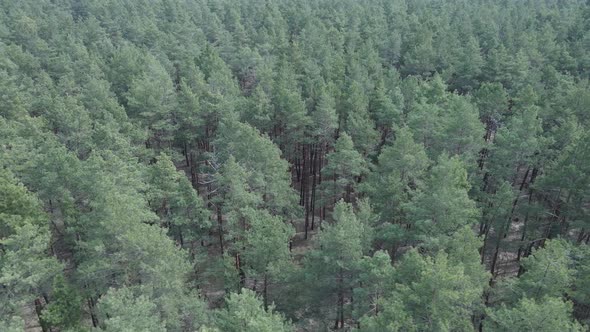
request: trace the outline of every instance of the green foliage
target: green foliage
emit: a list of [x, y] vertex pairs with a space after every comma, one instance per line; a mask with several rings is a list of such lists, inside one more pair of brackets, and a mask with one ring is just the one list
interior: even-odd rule
[[471, 102], [460, 96], [446, 92], [447, 86], [438, 74], [430, 81], [422, 82], [418, 90], [420, 95], [415, 105], [411, 109], [407, 116], [407, 123], [417, 141], [423, 143], [430, 156], [435, 157], [439, 156], [441, 152], [445, 151], [450, 155], [458, 155], [467, 161], [473, 161], [483, 144], [482, 138], [484, 134], [482, 125], [478, 118], [479, 112]]
[[2, 331], [11, 332], [20, 332], [24, 330], [24, 326], [25, 326], [24, 322], [21, 317], [14, 316], [12, 317], [6, 317], [1, 320], [0, 321], [0, 328]]
[[366, 165], [362, 156], [354, 149], [352, 139], [343, 131], [335, 144], [334, 151], [330, 153], [326, 156], [327, 164], [321, 171], [325, 178], [329, 178], [333, 181], [326, 181], [323, 187], [326, 199], [330, 199], [334, 203], [343, 197], [348, 201], [356, 183], [356, 179], [366, 171]]
[[550, 200], [563, 206], [562, 212], [572, 225], [572, 228], [578, 228], [584, 230], [581, 232], [588, 232], [588, 215], [590, 211], [586, 208], [582, 202], [586, 201], [590, 195], [590, 191], [588, 185], [590, 182], [590, 170], [587, 163], [583, 161], [588, 159], [590, 151], [587, 142], [589, 135], [586, 133], [580, 136], [576, 135], [573, 141], [562, 150], [556, 160], [551, 163], [547, 168], [547, 172], [539, 180], [537, 187], [547, 194]]
[[[454, 330], [469, 331], [473, 329], [470, 316], [480, 305], [485, 282], [481, 282], [483, 278], [468, 274], [472, 272], [460, 262], [454, 260], [447, 254], [441, 251], [433, 257], [424, 257], [414, 251], [405, 255], [398, 268], [402, 276], [402, 284], [397, 284], [394, 290], [382, 304], [385, 317], [367, 318], [368, 330], [383, 328], [387, 331], [412, 330]], [[396, 319], [400, 323], [390, 324], [388, 319]], [[481, 269], [478, 273], [483, 276]], [[411, 275], [411, 279], [405, 279]]]
[[[0, 286], [7, 291], [0, 293], [0, 313], [7, 318], [19, 313], [19, 307], [48, 291], [55, 276], [61, 274], [62, 266], [54, 257], [48, 255], [48, 250], [50, 243], [50, 233], [45, 223], [46, 218], [36, 197], [15, 181], [13, 177], [6, 172], [0, 172], [0, 228], [2, 232], [0, 236]], [[12, 326], [16, 323], [12, 319], [8, 326]]]
[[541, 121], [538, 117], [538, 107], [532, 106], [516, 112], [509, 120], [506, 126], [499, 129], [496, 135], [496, 142], [492, 151], [490, 171], [497, 179], [503, 179], [510, 182], [515, 169], [519, 169], [531, 165], [535, 162], [534, 157], [541, 148], [541, 141], [538, 135], [541, 130]]
[[295, 198], [293, 190], [289, 187], [289, 180], [287, 170], [287, 163], [282, 159], [280, 150], [267, 137], [263, 136], [254, 128], [247, 124], [241, 123], [234, 119], [229, 119], [221, 124], [216, 142], [219, 147], [219, 160], [224, 163], [232, 156], [248, 173], [247, 182], [255, 193], [264, 197], [264, 206], [274, 213], [285, 214], [292, 213], [293, 202]]
[[545, 247], [534, 251], [531, 255], [522, 260], [522, 265], [526, 271], [518, 281], [517, 286], [520, 291], [528, 298], [540, 300], [546, 296], [559, 298], [565, 294], [571, 286], [573, 279], [573, 271], [571, 267], [570, 248], [569, 244], [562, 240], [553, 240], [546, 243]]
[[479, 109], [480, 117], [486, 120], [489, 126], [491, 121], [495, 122], [499, 121], [508, 108], [508, 97], [506, 92], [500, 83], [484, 83], [474, 94], [475, 101]]
[[75, 289], [68, 285], [65, 279], [59, 274], [54, 280], [52, 290], [53, 291], [52, 300], [43, 311], [41, 318], [42, 323], [53, 327], [57, 327], [65, 329], [77, 327], [82, 315], [81, 307], [82, 301], [81, 297], [77, 294]]
[[222, 331], [244, 331], [248, 332], [263, 331], [271, 332], [278, 331], [292, 331], [293, 329], [289, 323], [278, 313], [273, 312], [272, 307], [267, 311], [263, 308], [262, 304], [253, 291], [246, 289], [242, 289], [240, 294], [232, 293], [226, 300], [226, 308], [222, 309], [217, 312], [216, 323]]
[[313, 126], [311, 130], [312, 136], [317, 138], [320, 144], [328, 144], [333, 142], [334, 132], [338, 125], [338, 119], [336, 111], [336, 104], [333, 96], [325, 88], [319, 97], [319, 100], [315, 108], [315, 111], [311, 114]]
[[405, 212], [402, 204], [409, 203], [417, 186], [421, 184], [421, 179], [429, 161], [422, 145], [414, 142], [411, 133], [407, 127], [403, 127], [396, 134], [396, 139], [393, 144], [384, 147], [373, 170], [362, 188], [369, 196], [373, 205], [378, 212], [385, 228], [391, 228], [388, 223], [401, 223], [405, 218]]
[[153, 332], [167, 331], [165, 325], [160, 319], [156, 304], [152, 303], [146, 296], [135, 297], [129, 289], [123, 288], [118, 290], [111, 289], [99, 303], [99, 309], [101, 314], [105, 316], [103, 331], [123, 332], [127, 331], [138, 330]]
[[[371, 256], [365, 256], [360, 263], [359, 268], [358, 285], [354, 290], [354, 298], [356, 302], [353, 315], [357, 318], [365, 316], [369, 316], [369, 313], [375, 314], [379, 314], [382, 307], [382, 303], [384, 296], [392, 291], [392, 286], [391, 281], [393, 280], [394, 270], [391, 264], [390, 256], [384, 251], [377, 251]], [[361, 326], [365, 325], [361, 319]]]
[[[313, 330], [432, 331], [483, 330], [581, 330], [578, 322], [590, 322], [588, 284], [589, 203], [590, 13], [588, 1], [494, 2], [377, 0], [357, 1], [249, 1], [245, 0], [61, 1], [0, 0], [0, 291], [0, 330], [13, 331], [41, 322], [43, 329], [137, 331]], [[227, 306], [210, 321], [207, 307], [219, 308], [225, 294]], [[38, 318], [23, 316], [34, 308]]]
[[205, 208], [202, 200], [193, 188], [186, 176], [177, 170], [172, 161], [167, 155], [162, 154], [157, 158], [157, 162], [149, 167], [147, 171], [148, 190], [146, 195], [151, 209], [159, 216], [161, 225], [169, 228], [174, 237], [181, 241], [194, 239], [198, 239], [210, 226], [209, 213]]
[[[307, 253], [304, 262], [304, 285], [306, 294], [312, 306], [313, 314], [327, 321], [328, 317], [338, 318], [338, 313], [346, 309], [337, 306], [339, 299], [349, 295], [349, 290], [355, 283], [359, 270], [366, 238], [365, 233], [371, 230], [358, 220], [351, 205], [341, 200], [336, 204], [333, 215], [335, 223], [324, 228], [314, 239], [314, 248]], [[325, 311], [324, 315], [319, 315]]]
[[0, 236], [4, 238], [14, 234], [16, 228], [24, 226], [26, 224], [32, 224], [43, 227], [47, 217], [42, 212], [40, 203], [36, 197], [27, 191], [26, 187], [17, 183], [12, 175], [6, 171], [0, 172], [0, 209], [1, 231]]
[[400, 125], [402, 112], [404, 104], [403, 103], [403, 96], [398, 86], [392, 91], [387, 91], [384, 86], [378, 86], [375, 90], [371, 107], [375, 118], [375, 122], [378, 127], [391, 128], [395, 128]]
[[429, 178], [425, 183], [425, 187], [418, 193], [413, 201], [407, 204], [410, 219], [415, 226], [415, 236], [420, 239], [428, 239], [443, 235], [449, 236], [464, 226], [475, 223], [478, 219], [479, 213], [474, 201], [469, 198], [468, 193], [470, 186], [467, 180], [467, 175], [462, 162], [458, 157], [448, 157], [445, 153], [439, 157], [437, 165], [431, 169]]
[[502, 307], [493, 311], [489, 311], [488, 316], [484, 321], [484, 331], [548, 331], [583, 331], [586, 329], [571, 318], [572, 312], [572, 304], [569, 302], [563, 302], [560, 298], [547, 297], [537, 300], [524, 298], [513, 308]]
[[255, 275], [259, 275], [263, 276], [268, 274], [273, 275], [281, 272], [285, 264], [289, 264], [290, 254], [288, 248], [288, 243], [290, 239], [294, 234], [293, 228], [285, 223], [278, 217], [272, 216], [263, 211], [261, 212], [249, 211], [251, 212], [245, 217], [251, 221], [249, 223], [250, 227], [245, 233], [246, 245], [244, 252], [244, 257], [252, 268]]

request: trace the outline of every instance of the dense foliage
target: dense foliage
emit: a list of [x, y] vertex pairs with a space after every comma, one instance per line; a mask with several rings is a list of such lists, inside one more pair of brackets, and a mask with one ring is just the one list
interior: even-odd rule
[[36, 326], [45, 331], [278, 331], [342, 329], [368, 331], [585, 331], [590, 323], [590, 3], [586, 1], [343, 0], [0, 0], [0, 331], [20, 331]]

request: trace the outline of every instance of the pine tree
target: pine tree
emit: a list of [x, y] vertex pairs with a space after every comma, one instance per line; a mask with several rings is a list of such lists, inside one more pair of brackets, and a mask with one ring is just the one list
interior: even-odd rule
[[155, 144], [156, 148], [166, 147], [166, 144], [172, 139], [173, 133], [178, 127], [174, 120], [173, 112], [177, 107], [177, 101], [172, 80], [166, 71], [155, 59], [151, 59], [147, 65], [146, 71], [140, 76], [132, 81], [127, 96], [128, 112], [130, 117], [138, 119], [150, 133], [150, 140], [149, 144]]
[[584, 331], [584, 327], [571, 318], [572, 312], [572, 305], [557, 298], [546, 297], [538, 301], [531, 299], [524, 298], [513, 308], [502, 307], [493, 311], [488, 312], [489, 316], [484, 321], [484, 330], [489, 331], [509, 331], [520, 330], [551, 331], [559, 330], [562, 331]]
[[535, 251], [529, 256], [522, 260], [522, 264], [525, 272], [518, 280], [516, 286], [518, 291], [526, 297], [530, 299], [542, 300], [545, 296], [558, 298], [567, 293], [573, 281], [573, 271], [571, 267], [572, 263], [570, 246], [564, 240], [554, 240], [546, 242], [545, 247]]
[[265, 211], [252, 211], [248, 212], [246, 217], [249, 221], [250, 228], [246, 232], [244, 238], [244, 247], [243, 257], [253, 277], [262, 279], [262, 293], [264, 308], [268, 309], [269, 298], [268, 289], [271, 282], [282, 274], [289, 267], [290, 259], [289, 242], [294, 234], [294, 229], [290, 226], [286, 224], [278, 217], [272, 216]]
[[[478, 310], [486, 280], [485, 273], [478, 263], [477, 247], [470, 246], [465, 253], [461, 252], [447, 253], [440, 251], [432, 257], [424, 257], [416, 251], [411, 251], [405, 255], [396, 269], [395, 274], [397, 283], [393, 291], [385, 297], [381, 304], [382, 311], [374, 317], [367, 317], [361, 321], [361, 328], [366, 324], [368, 331], [384, 330], [389, 331], [418, 330], [472, 330], [473, 326], [470, 317]], [[460, 262], [461, 258], [470, 256], [472, 258], [466, 262]], [[469, 266], [476, 266], [475, 271]]]
[[246, 289], [242, 289], [240, 294], [232, 293], [226, 300], [226, 308], [217, 311], [216, 324], [223, 331], [236, 331], [255, 332], [262, 331], [266, 332], [283, 331], [293, 331], [292, 326], [284, 319], [280, 313], [274, 313], [272, 307], [267, 310], [265, 310], [262, 304], [253, 291]]
[[0, 174], [0, 250], [0, 286], [9, 291], [3, 292], [0, 296], [0, 312], [3, 317], [9, 318], [20, 314], [20, 306], [37, 301], [37, 315], [41, 315], [41, 301], [37, 299], [49, 292], [53, 278], [61, 274], [63, 266], [52, 256], [48, 255], [51, 235], [46, 224], [47, 219], [37, 198], [16, 181], [12, 175], [3, 170]]
[[412, 223], [414, 236], [420, 239], [428, 239], [443, 235], [449, 236], [466, 225], [474, 224], [478, 219], [480, 214], [474, 201], [469, 198], [468, 193], [470, 186], [463, 163], [458, 157], [449, 157], [443, 153], [439, 158], [436, 166], [431, 169], [431, 174], [424, 187], [410, 203], [406, 204], [406, 208], [409, 212], [409, 219]]
[[335, 321], [335, 328], [344, 328], [345, 317], [351, 315], [347, 304], [358, 273], [359, 266], [363, 253], [363, 245], [362, 241], [367, 239], [364, 235], [369, 230], [357, 218], [351, 205], [341, 200], [336, 204], [333, 215], [334, 225], [326, 226], [314, 239], [315, 247], [308, 252], [304, 261], [306, 292], [310, 298], [315, 315], [326, 313], [319, 318], [324, 318], [325, 324], [328, 317]]
[[162, 321], [158, 312], [156, 305], [144, 296], [135, 297], [129, 289], [123, 288], [118, 290], [112, 289], [104, 296], [99, 303], [99, 311], [104, 317], [104, 331], [116, 331], [120, 332], [140, 329], [144, 331], [155, 332], [166, 331], [166, 326]]
[[152, 210], [157, 214], [160, 219], [160, 223], [163, 227], [167, 227], [172, 236], [182, 245], [186, 241], [191, 241], [200, 240], [203, 233], [210, 227], [209, 215], [201, 199], [193, 188], [184, 173], [178, 172], [170, 157], [164, 154], [160, 154], [155, 164], [150, 165], [147, 171], [147, 178], [148, 186], [147, 199]]
[[220, 148], [216, 152], [219, 158], [213, 162], [226, 162], [231, 155], [249, 173], [247, 180], [253, 191], [262, 196], [264, 201], [263, 207], [267, 208], [273, 214], [289, 215], [293, 212], [294, 192], [289, 186], [290, 182], [287, 162], [281, 158], [281, 151], [266, 136], [262, 136], [258, 131], [247, 124], [241, 123], [234, 119], [228, 119], [221, 124], [215, 144]]
[[333, 204], [343, 197], [347, 202], [351, 201], [353, 191], [358, 178], [366, 172], [365, 162], [363, 158], [354, 148], [352, 140], [350, 136], [343, 131], [335, 144], [334, 151], [329, 153], [326, 157], [327, 161], [326, 166], [322, 169], [323, 181], [322, 186], [324, 194], [325, 205]]
[[403, 127], [396, 134], [396, 139], [393, 144], [384, 146], [376, 164], [365, 182], [361, 186], [362, 191], [368, 194], [375, 209], [379, 213], [380, 222], [377, 228], [377, 240], [384, 244], [389, 244], [387, 249], [391, 250], [390, 256], [394, 257], [396, 248], [404, 238], [405, 233], [404, 224], [407, 218], [406, 206], [417, 192], [415, 191], [421, 186], [424, 173], [429, 163], [423, 145], [415, 143], [408, 127]]
[[80, 320], [82, 315], [81, 309], [82, 299], [73, 287], [67, 284], [63, 276], [59, 275], [54, 278], [51, 297], [51, 301], [43, 311], [41, 318], [41, 324], [44, 325], [66, 329], [79, 327]]

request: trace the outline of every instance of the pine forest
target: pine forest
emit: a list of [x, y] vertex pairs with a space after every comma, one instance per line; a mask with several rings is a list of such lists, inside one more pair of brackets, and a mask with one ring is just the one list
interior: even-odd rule
[[590, 0], [0, 0], [0, 332], [305, 332], [309, 331], [436, 332], [581, 332], [590, 330]]

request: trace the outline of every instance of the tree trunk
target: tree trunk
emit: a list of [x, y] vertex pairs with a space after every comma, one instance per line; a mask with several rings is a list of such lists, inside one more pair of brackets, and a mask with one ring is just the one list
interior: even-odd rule
[[305, 220], [304, 224], [305, 232], [305, 239], [309, 238], [308, 237], [309, 221], [309, 208], [307, 190], [308, 174], [307, 167], [308, 169], [307, 162], [307, 153], [308, 149], [306, 149], [306, 145], [303, 145], [302, 154], [303, 159], [302, 164], [302, 175], [300, 185], [301, 194], [300, 195], [301, 199], [300, 204], [304, 206], [305, 212]]
[[338, 328], [338, 321], [340, 321], [340, 328], [344, 328], [344, 313], [343, 311], [344, 307], [344, 303], [343, 274], [343, 270], [344, 269], [340, 268], [338, 280], [339, 287], [338, 294], [338, 307], [337, 311], [336, 328]]
[[491, 227], [488, 224], [484, 233], [484, 237], [481, 250], [481, 264], [484, 264], [485, 260], [486, 247], [489, 233], [489, 231]]
[[530, 167], [527, 167], [527, 169], [519, 187], [519, 191], [516, 198], [514, 199], [511, 211], [510, 216], [507, 223], [505, 232], [504, 233], [504, 237], [506, 237], [509, 232], [512, 222], [513, 216], [521, 194], [523, 189], [524, 188], [530, 171]]
[[239, 253], [236, 253], [235, 258], [235, 265], [239, 275], [239, 289], [244, 288], [246, 276], [242, 266], [240, 258]]
[[35, 311], [37, 315], [39, 323], [43, 332], [48, 332], [48, 329], [46, 325], [43, 321], [41, 317], [42, 317], [42, 312], [44, 307], [42, 303], [40, 298], [36, 298], [34, 301], [35, 309]]
[[219, 239], [221, 255], [223, 256], [224, 254], [223, 233], [223, 222], [222, 211], [221, 206], [218, 206], [217, 209], [217, 215], [218, 227]]
[[95, 308], [95, 302], [92, 296], [88, 298], [88, 303], [89, 311], [90, 313], [93, 326], [93, 327], [98, 328], [99, 326], [99, 321], [97, 315], [96, 317]]
[[263, 299], [264, 307], [265, 311], [268, 311], [268, 286], [267, 282], [268, 282], [266, 273], [264, 276], [263, 285]]
[[492, 264], [490, 269], [491, 275], [492, 273], [492, 278], [495, 278], [496, 273], [495, 275], [497, 263], [502, 236], [502, 234], [498, 234], [495, 248], [492, 260]]
[[585, 233], [585, 229], [582, 229], [579, 234], [577, 239], [577, 243], [580, 244], [581, 244], [584, 239], [586, 234]]
[[315, 230], [315, 211], [316, 191], [316, 186], [317, 168], [317, 164], [318, 154], [321, 153], [321, 149], [317, 151], [317, 148], [314, 144], [314, 152], [312, 162], [312, 181], [311, 200], [310, 205], [311, 203], [311, 230]]

